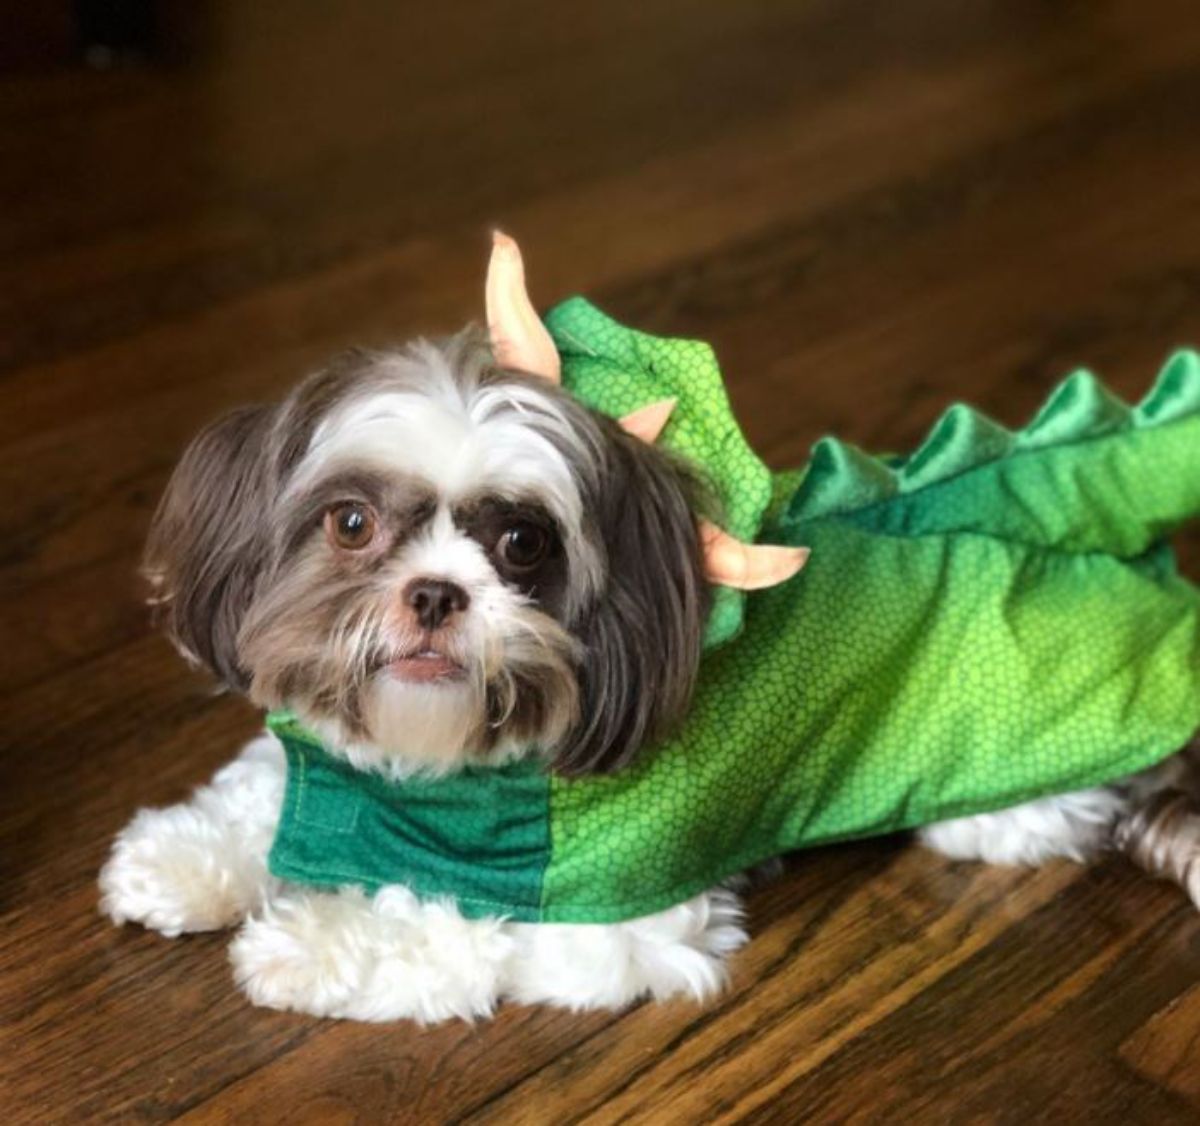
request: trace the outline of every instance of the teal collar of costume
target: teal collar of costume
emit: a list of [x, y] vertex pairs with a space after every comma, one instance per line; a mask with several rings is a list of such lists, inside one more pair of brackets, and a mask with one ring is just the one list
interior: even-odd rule
[[1028, 428], [1014, 433], [962, 406], [951, 408], [912, 457], [879, 460], [830, 437], [818, 443], [808, 468], [771, 477], [746, 444], [732, 416], [711, 351], [704, 344], [660, 339], [626, 330], [578, 298], [552, 311], [547, 322], [562, 356], [565, 386], [595, 408], [617, 416], [669, 395], [680, 400], [664, 443], [703, 465], [721, 494], [734, 535], [812, 547], [808, 568], [786, 584], [748, 596], [721, 590], [692, 711], [683, 731], [616, 776], [568, 781], [547, 774], [536, 760], [434, 780], [392, 781], [351, 769], [287, 714], [268, 717], [288, 754], [288, 786], [270, 869], [284, 879], [324, 886], [406, 884], [423, 897], [451, 897], [468, 916], [501, 915], [524, 921], [610, 922], [663, 910], [762, 860], [795, 848], [898, 830], [1102, 783], [1148, 767], [1177, 750], [1200, 728], [1200, 591], [1177, 573], [1165, 537], [1200, 512], [1200, 361], [1190, 352], [1175, 356], [1141, 405], [1131, 409], [1082, 372], [1062, 384]]

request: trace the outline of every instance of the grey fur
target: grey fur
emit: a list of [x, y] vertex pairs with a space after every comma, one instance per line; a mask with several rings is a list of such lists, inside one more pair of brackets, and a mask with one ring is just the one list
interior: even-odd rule
[[595, 499], [596, 535], [606, 554], [606, 585], [577, 627], [584, 654], [581, 672], [581, 721], [554, 758], [555, 769], [569, 775], [611, 772], [628, 765], [645, 745], [663, 737], [681, 722], [689, 707], [700, 660], [703, 631], [711, 599], [705, 579], [695, 513], [709, 507], [704, 486], [689, 469], [657, 449], [626, 434], [606, 418], [597, 420], [606, 441], [600, 491]]
[[250, 606], [266, 549], [265, 513], [269, 510], [274, 477], [271, 434], [274, 410], [264, 407], [249, 407], [238, 410], [209, 426], [193, 441], [173, 474], [154, 518], [142, 568], [151, 586], [151, 599], [163, 630], [186, 655], [210, 669], [226, 686], [242, 692], [249, 684], [247, 673], [238, 663], [236, 641], [243, 615]]
[[[538, 583], [521, 588], [533, 600], [523, 612], [522, 643], [510, 646], [510, 662], [485, 689], [477, 729], [481, 752], [507, 738], [541, 741], [563, 774], [618, 770], [680, 721], [689, 706], [709, 601], [694, 512], [706, 509], [704, 489], [689, 469], [543, 381], [496, 368], [480, 334], [470, 330], [436, 347], [422, 342], [401, 352], [350, 352], [304, 382], [279, 406], [245, 408], [208, 427], [189, 447], [166, 490], [149, 539], [145, 566], [165, 630], [189, 656], [206, 666], [226, 685], [270, 707], [305, 702], [365, 739], [363, 689], [380, 666], [387, 558], [337, 562], [322, 547], [317, 509], [330, 488], [347, 489], [346, 476], [290, 484], [324, 418], [357, 398], [394, 389], [424, 393], [448, 371], [465, 404], [480, 390], [498, 389], [501, 395], [486, 399], [488, 412], [512, 411], [523, 426], [553, 446], [568, 467], [580, 500], [581, 526], [558, 528], [563, 555]], [[408, 524], [428, 518], [418, 489], [403, 481], [378, 482], [365, 472], [350, 482], [382, 511], [406, 512]]]

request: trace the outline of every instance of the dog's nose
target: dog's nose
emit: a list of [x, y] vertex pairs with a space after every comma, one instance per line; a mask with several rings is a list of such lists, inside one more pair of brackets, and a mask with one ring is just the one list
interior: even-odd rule
[[413, 611], [421, 627], [426, 630], [436, 630], [454, 613], [464, 611], [469, 607], [470, 599], [468, 593], [459, 585], [449, 581], [437, 579], [417, 579], [409, 584], [405, 592], [406, 601]]

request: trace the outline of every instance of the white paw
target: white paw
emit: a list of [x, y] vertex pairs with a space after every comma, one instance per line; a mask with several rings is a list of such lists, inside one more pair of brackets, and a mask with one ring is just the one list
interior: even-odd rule
[[930, 848], [954, 860], [981, 860], [989, 864], [1036, 866], [1058, 857], [1085, 863], [1108, 846], [1113, 826], [1128, 804], [1128, 799], [1119, 785], [1044, 797], [1006, 809], [930, 824], [919, 831], [919, 839]]
[[732, 891], [720, 887], [660, 913], [614, 925], [520, 924], [515, 926], [521, 954], [513, 960], [506, 995], [525, 1003], [550, 1003], [578, 1010], [602, 1008], [621, 1009], [646, 996], [659, 1000], [680, 996], [702, 1001], [719, 991], [726, 981], [726, 958], [746, 941], [739, 899]]
[[423, 1023], [490, 1015], [496, 1002], [500, 975], [513, 945], [496, 920], [465, 920], [453, 906], [420, 902], [404, 887], [389, 887], [370, 898], [354, 888], [332, 893], [292, 891], [268, 904], [261, 915], [247, 920], [230, 948], [237, 983], [254, 1003], [272, 1008], [367, 1021], [413, 1019]]
[[101, 908], [117, 924], [134, 921], [170, 937], [187, 932], [215, 930], [233, 925], [257, 906], [268, 878], [264, 858], [248, 849], [242, 834], [187, 804], [162, 810], [141, 810], [116, 839], [111, 855], [100, 874]]

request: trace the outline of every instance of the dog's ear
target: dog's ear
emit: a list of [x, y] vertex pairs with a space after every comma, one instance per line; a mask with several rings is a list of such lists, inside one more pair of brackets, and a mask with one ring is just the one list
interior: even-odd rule
[[568, 775], [610, 772], [628, 764], [647, 742], [661, 738], [681, 722], [689, 706], [701, 655], [702, 638], [711, 598], [704, 574], [696, 512], [705, 505], [706, 490], [690, 470], [672, 457], [612, 426], [603, 489], [596, 506], [598, 537], [608, 553], [608, 581], [577, 630], [584, 648], [580, 673], [581, 719], [555, 757], [554, 769]]
[[268, 513], [273, 494], [272, 407], [241, 408], [210, 425], [191, 443], [172, 476], [154, 517], [144, 557], [143, 571], [151, 586], [151, 602], [168, 637], [191, 659], [207, 667], [228, 687], [244, 691], [248, 679], [238, 664], [236, 642], [241, 619], [252, 598], [258, 573], [267, 555]]

